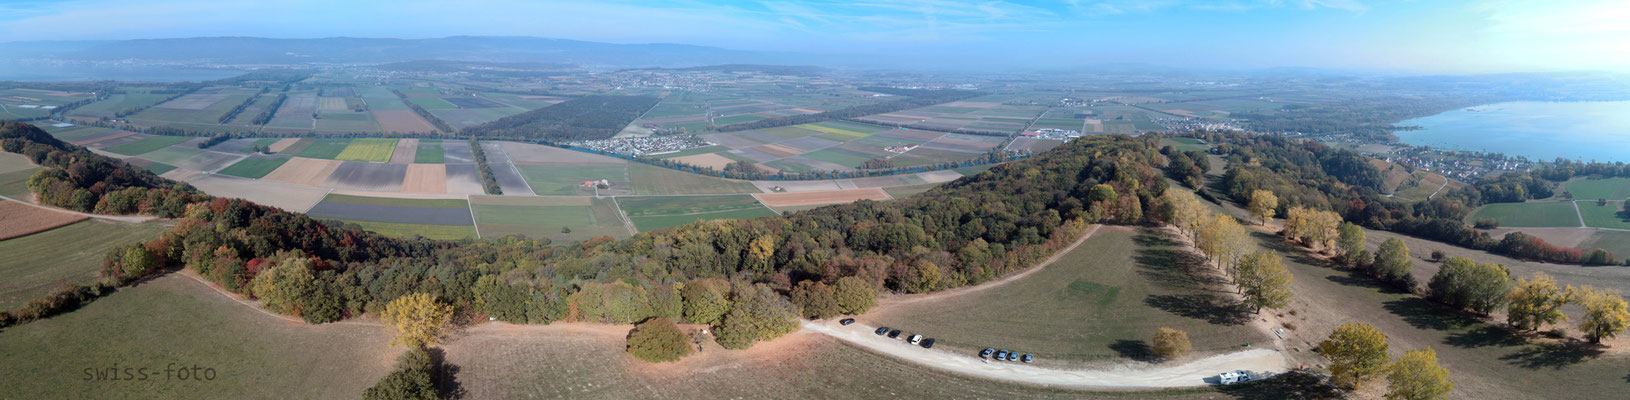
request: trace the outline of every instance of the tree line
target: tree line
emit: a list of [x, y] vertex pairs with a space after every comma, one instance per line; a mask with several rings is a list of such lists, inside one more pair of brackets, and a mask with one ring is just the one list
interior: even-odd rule
[[393, 88], [389, 90], [398, 97], [406, 106], [428, 122], [432, 124], [435, 128], [444, 133], [453, 133], [458, 132], [458, 130], [415, 103], [411, 101], [406, 95]]
[[221, 117], [217, 119], [219, 124], [226, 124], [251, 105], [259, 96], [268, 92], [270, 87], [263, 87], [261, 91], [255, 95], [247, 98], [241, 103], [233, 108], [223, 113]]
[[490, 195], [498, 195], [502, 194], [502, 190], [495, 177], [487, 160], [484, 150], [476, 138], [472, 137], [467, 141], [472, 150], [473, 157], [477, 163], [479, 176], [485, 192]]

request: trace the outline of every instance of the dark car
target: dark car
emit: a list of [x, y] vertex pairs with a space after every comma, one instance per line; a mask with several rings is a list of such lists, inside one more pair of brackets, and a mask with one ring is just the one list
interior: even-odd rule
[[889, 332], [890, 328], [888, 327], [880, 327], [873, 332], [878, 335], [883, 335]]
[[1007, 350], [1000, 350], [996, 352], [995, 359], [999, 361], [1006, 360], [1006, 358], [1009, 353]]
[[888, 331], [887, 337], [892, 339], [900, 336], [902, 332], [901, 330], [896, 329], [889, 332]]
[[1034, 358], [1032, 354], [1026, 354], [1022, 356], [1022, 361], [1025, 363], [1030, 363], [1032, 362]]
[[855, 319], [851, 318], [846, 318], [839, 321], [841, 325], [849, 325], [855, 322]]
[[921, 346], [924, 348], [932, 348], [933, 344], [935, 343], [935, 339], [931, 338], [922, 341]]
[[993, 354], [996, 350], [991, 348], [987, 348], [980, 352], [979, 356], [982, 358], [986, 358]]

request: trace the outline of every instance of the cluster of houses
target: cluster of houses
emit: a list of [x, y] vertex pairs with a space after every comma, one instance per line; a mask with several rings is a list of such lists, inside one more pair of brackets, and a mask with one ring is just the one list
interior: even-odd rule
[[909, 144], [909, 145], [885, 147], [884, 150], [893, 153], [904, 153], [914, 149], [919, 146], [916, 144]]
[[1163, 127], [1169, 132], [1200, 131], [1216, 131], [1249, 132], [1236, 121], [1232, 120], [1215, 120], [1206, 118], [1192, 117], [1175, 118], [1159, 117], [1151, 117], [1150, 121]]
[[570, 145], [604, 152], [637, 156], [674, 152], [692, 148], [708, 146], [713, 145], [694, 135], [675, 135], [667, 136], [628, 137], [571, 142]]
[[1020, 136], [1032, 138], [1063, 140], [1068, 141], [1082, 136], [1081, 132], [1076, 130], [1049, 128], [1044, 128], [1031, 131], [1020, 132]]
[[1432, 172], [1465, 182], [1476, 182], [1486, 176], [1507, 171], [1519, 171], [1528, 170], [1534, 167], [1534, 163], [1527, 161], [1472, 153], [1443, 150], [1424, 149], [1417, 147], [1404, 147], [1389, 153], [1377, 154], [1376, 157], [1391, 162]]

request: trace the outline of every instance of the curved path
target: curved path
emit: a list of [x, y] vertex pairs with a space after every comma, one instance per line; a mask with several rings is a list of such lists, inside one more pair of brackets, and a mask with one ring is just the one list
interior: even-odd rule
[[989, 361], [969, 355], [961, 355], [945, 351], [928, 349], [908, 344], [900, 339], [890, 339], [872, 333], [874, 328], [859, 323], [844, 326], [831, 322], [804, 321], [802, 326], [805, 330], [830, 336], [866, 349], [922, 365], [978, 377], [1022, 383], [1075, 388], [1125, 388], [1134, 389], [1173, 388], [1203, 386], [1215, 383], [1207, 381], [1223, 371], [1246, 370], [1254, 372], [1282, 372], [1289, 369], [1289, 363], [1279, 352], [1268, 349], [1257, 349], [1220, 355], [1192, 361], [1178, 365], [1148, 365], [1125, 364], [1102, 369], [1064, 370], [1044, 368], [1016, 362]]

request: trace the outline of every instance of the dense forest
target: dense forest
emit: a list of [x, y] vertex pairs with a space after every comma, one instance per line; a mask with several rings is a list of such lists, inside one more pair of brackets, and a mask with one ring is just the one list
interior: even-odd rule
[[559, 141], [590, 140], [610, 138], [633, 121], [660, 102], [659, 98], [647, 96], [626, 96], [596, 95], [576, 98], [535, 110], [501, 118], [497, 120], [464, 129], [462, 132], [475, 137]]
[[28, 180], [27, 185], [38, 197], [38, 202], [78, 211], [111, 214], [144, 214], [166, 217], [180, 216], [188, 204], [208, 197], [186, 184], [162, 178], [148, 170], [130, 165], [118, 160], [93, 153], [85, 148], [65, 143], [27, 123], [0, 122], [0, 145], [5, 151], [24, 155], [36, 164], [47, 167], [36, 173]]
[[[517, 322], [545, 323], [557, 320], [631, 322], [681, 311], [683, 320], [716, 325], [720, 342], [738, 348], [785, 332], [805, 301], [852, 292], [925, 292], [980, 283], [1029, 266], [1072, 241], [1091, 223], [1140, 223], [1166, 183], [1152, 166], [1162, 162], [1151, 140], [1109, 135], [1080, 139], [1033, 158], [995, 167], [989, 172], [951, 182], [918, 196], [885, 202], [866, 201], [753, 220], [714, 220], [644, 233], [623, 241], [602, 238], [566, 245], [518, 237], [473, 241], [398, 239], [324, 224], [307, 216], [236, 199], [210, 198], [162, 178], [143, 176], [140, 187], [149, 192], [186, 194], [186, 201], [164, 202], [150, 211], [179, 218], [172, 230], [153, 241], [118, 247], [107, 256], [103, 275], [120, 284], [166, 269], [189, 268], [227, 288], [266, 300], [270, 309], [321, 323], [380, 309], [386, 302], [411, 292], [433, 293], [468, 316], [489, 316]], [[120, 171], [140, 171], [58, 141], [29, 125], [5, 126], [6, 145], [40, 159], [61, 158], [72, 162], [47, 164], [46, 176], [81, 168], [80, 163], [114, 166]], [[107, 202], [111, 179], [53, 180], [70, 192], [83, 192], [84, 202], [51, 202], [90, 210], [83, 204]], [[846, 289], [792, 294], [817, 283]]]
[[762, 129], [860, 117], [940, 104], [966, 99], [983, 95], [979, 92], [956, 90], [938, 90], [904, 89], [881, 87], [861, 87], [860, 90], [887, 94], [904, 97], [872, 104], [855, 106], [820, 113], [777, 117], [716, 127], [720, 132], [729, 132], [754, 129]]

